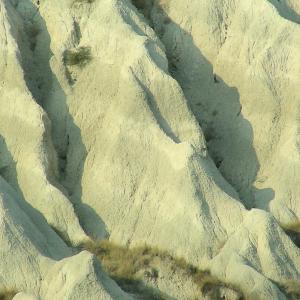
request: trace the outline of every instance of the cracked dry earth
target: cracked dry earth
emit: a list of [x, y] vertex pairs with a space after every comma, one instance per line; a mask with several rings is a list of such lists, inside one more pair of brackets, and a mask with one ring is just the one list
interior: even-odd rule
[[[300, 299], [300, 95], [300, 5], [298, 0], [122, 0], [0, 0], [0, 299], [30, 300], [91, 299], [254, 299]], [[138, 287], [127, 289], [120, 281], [128, 283], [128, 278], [115, 278], [105, 267], [105, 253], [81, 246], [105, 240], [125, 256], [146, 245], [157, 252], [153, 257], [142, 251], [148, 261], [133, 274]], [[201, 270], [211, 277], [204, 287], [194, 278]], [[128, 264], [122, 256], [113, 262], [113, 271]]]

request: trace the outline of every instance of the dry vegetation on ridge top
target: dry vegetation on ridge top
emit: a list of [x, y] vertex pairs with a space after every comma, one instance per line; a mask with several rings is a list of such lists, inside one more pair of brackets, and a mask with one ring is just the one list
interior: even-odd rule
[[202, 271], [192, 265], [187, 263], [183, 258], [175, 258], [168, 253], [155, 248], [151, 248], [147, 246], [138, 247], [130, 249], [112, 243], [106, 240], [98, 242], [83, 245], [82, 248], [95, 254], [110, 277], [116, 281], [122, 289], [129, 293], [143, 294], [143, 299], [160, 299], [158, 300], [168, 299], [162, 294], [149, 287], [143, 282], [143, 278], [148, 278], [154, 281], [158, 280], [160, 276], [160, 270], [156, 267], [162, 262], [167, 262], [171, 269], [175, 273], [183, 273], [188, 278], [190, 278], [199, 289], [199, 294], [213, 300], [222, 299], [222, 289], [234, 290], [234, 294], [238, 295], [236, 299], [242, 300], [244, 297], [236, 288], [221, 282], [207, 271]]
[[[224, 295], [224, 289], [233, 291], [234, 299], [242, 300], [247, 299], [236, 287], [224, 283], [220, 281], [215, 277], [211, 275], [209, 271], [203, 271], [192, 265], [186, 262], [184, 258], [173, 257], [168, 252], [146, 246], [137, 247], [129, 249], [129, 248], [115, 244], [107, 240], [103, 240], [98, 242], [92, 242], [82, 245], [81, 248], [95, 254], [98, 259], [109, 276], [116, 281], [121, 288], [125, 291], [132, 294], [138, 294], [143, 295], [143, 300], [165, 300], [170, 298], [159, 291], [154, 289], [146, 284], [144, 279], [147, 278], [155, 282], [160, 276], [160, 271], [157, 266], [166, 261], [170, 266], [174, 274], [183, 273], [188, 278], [190, 278], [199, 289], [199, 295], [211, 300], [218, 300], [222, 299], [233, 300]], [[279, 285], [280, 290], [291, 300], [295, 300], [300, 299], [300, 287], [298, 282], [294, 281], [287, 281], [284, 285]]]

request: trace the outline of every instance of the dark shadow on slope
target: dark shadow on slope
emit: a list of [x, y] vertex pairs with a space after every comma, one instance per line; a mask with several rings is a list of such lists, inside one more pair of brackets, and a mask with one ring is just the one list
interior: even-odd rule
[[[75, 211], [83, 228], [88, 234], [92, 234], [90, 227], [92, 223], [95, 237], [106, 235], [105, 224], [92, 208], [82, 202], [82, 197], [81, 182], [84, 164], [87, 155], [87, 151], [81, 137], [81, 133], [79, 128], [75, 123], [69, 109], [66, 95], [56, 76], [52, 70], [50, 64], [53, 54], [50, 47], [51, 43], [51, 38], [45, 22], [40, 13], [39, 7], [34, 5], [30, 0], [26, 0], [26, 12], [23, 12], [17, 5], [17, 9], [23, 20], [25, 33], [18, 42], [24, 71], [24, 76], [28, 87], [33, 97], [47, 113], [51, 123], [51, 131], [52, 139], [58, 158], [58, 174], [49, 169], [47, 176], [50, 183], [62, 191], [66, 197], [72, 201]], [[78, 23], [74, 24], [74, 34], [77, 36], [80, 29]], [[73, 146], [80, 155], [75, 157], [71, 151]], [[74, 192], [76, 189], [76, 198]]]
[[[142, 280], [136, 279], [129, 279], [120, 277], [112, 276], [111, 278], [115, 281], [122, 290], [131, 295], [137, 299], [148, 300], [165, 300], [166, 296], [162, 295], [162, 292], [157, 289], [154, 288], [146, 285]], [[171, 300], [171, 297], [166, 298]]]
[[300, 15], [296, 13], [293, 9], [287, 6], [288, 5], [283, 2], [286, 0], [266, 0], [275, 7], [279, 14], [279, 15], [285, 19], [297, 24], [300, 24]]
[[[11, 188], [16, 196], [14, 199], [16, 203], [25, 214], [30, 218], [31, 222], [35, 225], [36, 229], [40, 231], [41, 235], [41, 239], [40, 240], [36, 237], [39, 242], [43, 241], [49, 243], [49, 240], [55, 240], [57, 237], [47, 222], [44, 216], [36, 209], [32, 205], [26, 201], [22, 191], [19, 186], [17, 173], [16, 164], [9, 150], [4, 138], [0, 134], [0, 175], [7, 183]], [[65, 257], [60, 255], [61, 251], [51, 251], [51, 248], [47, 247], [39, 247], [39, 243], [34, 240], [30, 241], [36, 246], [40, 253], [50, 258], [59, 260]], [[60, 243], [65, 243], [65, 238], [60, 240], [56, 240], [56, 244], [51, 245], [52, 249], [64, 249]], [[26, 226], [21, 228], [24, 230], [25, 236], [31, 236], [32, 232], [25, 233], [28, 229]], [[11, 215], [19, 212], [11, 211]]]
[[[189, 105], [204, 132], [209, 150], [210, 155], [213, 159], [216, 166], [227, 181], [235, 188], [246, 208], [258, 207], [268, 211], [270, 202], [275, 198], [275, 191], [271, 188], [257, 189], [253, 185], [260, 167], [256, 153], [253, 144], [253, 130], [250, 122], [243, 117], [242, 112], [242, 107], [238, 90], [234, 87], [228, 86], [219, 75], [214, 72], [212, 64], [205, 57], [199, 48], [194, 44], [193, 37], [171, 19], [160, 5], [155, 4], [151, 14], [149, 12], [149, 3], [153, 4], [157, 0], [132, 0], [139, 2], [138, 10], [147, 18], [150, 14], [151, 16], [149, 23], [153, 28], [166, 48], [166, 52], [169, 64], [169, 71], [173, 78], [177, 80], [183, 90]], [[234, 156], [234, 149], [239, 150], [242, 143], [246, 144], [247, 155], [243, 158], [249, 161], [247, 164], [242, 160]], [[172, 39], [167, 35], [168, 40], [177, 40], [180, 45], [169, 45], [164, 39], [168, 33], [166, 29], [167, 25], [172, 28], [171, 33], [177, 33]], [[286, 233], [297, 247], [300, 247], [300, 234], [292, 231], [286, 231]], [[191, 83], [198, 75], [198, 85], [195, 89], [195, 94], [192, 92]], [[229, 145], [230, 153], [222, 153], [222, 144]], [[187, 51], [186, 55], [186, 59], [183, 59], [180, 47]], [[232, 133], [223, 137], [224, 129], [229, 129]], [[160, 14], [160, 22], [156, 22], [155, 16], [155, 12]], [[231, 169], [237, 165], [240, 165], [236, 172], [232, 174]], [[193, 69], [196, 65], [199, 69], [191, 75], [190, 73]], [[186, 70], [185, 66], [187, 62], [190, 62], [190, 69]], [[232, 160], [233, 165], [227, 164], [226, 160]], [[240, 180], [246, 175], [246, 180]], [[274, 4], [275, 0], [268, 0]], [[204, 91], [203, 87], [210, 87]], [[216, 151], [216, 148], [221, 149], [221, 151]], [[143, 3], [147, 3], [143, 7]], [[218, 121], [219, 118], [223, 122]]]
[[268, 211], [270, 202], [275, 198], [275, 193], [273, 189], [272, 188], [268, 188], [262, 189], [260, 190], [254, 187], [253, 188], [253, 192], [255, 195], [255, 200], [256, 206], [260, 208]]
[[300, 248], [300, 233], [293, 231], [289, 230], [285, 230], [285, 232], [290, 238], [295, 245], [299, 248]]
[[178, 137], [177, 137], [168, 123], [168, 122], [161, 113], [157, 104], [155, 101], [155, 98], [151, 91], [150, 91], [148, 87], [141, 82], [138, 77], [134, 75], [134, 77], [138, 84], [144, 92], [147, 100], [148, 106], [150, 109], [153, 115], [157, 121], [162, 130], [172, 141], [176, 143], [180, 143], [180, 141]]
[[[252, 208], [254, 205], [254, 190], [252, 185], [256, 178], [257, 173], [259, 169], [259, 164], [255, 150], [253, 146], [253, 130], [250, 122], [243, 117], [242, 112], [242, 107], [238, 90], [234, 87], [228, 86], [217, 73], [215, 74], [212, 64], [205, 57], [194, 43], [192, 36], [173, 21], [159, 5], [155, 5], [152, 11], [152, 22], [156, 32], [165, 46], [169, 63], [169, 72], [175, 78], [182, 88], [189, 105], [204, 132], [206, 139], [210, 155], [223, 176], [236, 190], [247, 208]], [[175, 43], [169, 43], [169, 41], [178, 41]], [[171, 31], [173, 35], [171, 38], [170, 33]]]

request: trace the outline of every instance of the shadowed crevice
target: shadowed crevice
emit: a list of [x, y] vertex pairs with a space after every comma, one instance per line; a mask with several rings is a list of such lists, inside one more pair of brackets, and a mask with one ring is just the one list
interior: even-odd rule
[[[106, 235], [105, 225], [99, 216], [86, 204], [82, 203], [81, 194], [81, 181], [85, 160], [87, 155], [87, 151], [81, 137], [81, 133], [79, 127], [75, 124], [72, 114], [70, 113], [66, 94], [51, 66], [55, 58], [51, 50], [51, 38], [47, 28], [47, 25], [40, 12], [40, 7], [29, 0], [26, 0], [17, 2], [15, 9], [23, 23], [23, 28], [20, 29], [19, 39], [17, 40], [20, 51], [21, 61], [24, 72], [24, 77], [28, 88], [31, 93], [34, 100], [44, 109], [50, 121], [48, 130], [51, 131], [51, 137], [56, 153], [58, 164], [58, 168], [51, 164], [47, 174], [47, 178], [51, 184], [57, 188], [72, 202], [80, 223], [86, 233], [90, 234], [90, 223], [93, 223], [93, 229], [98, 228], [99, 236]], [[71, 147], [77, 147], [82, 155], [74, 161], [70, 153], [72, 151]], [[81, 36], [79, 24], [74, 21], [73, 26], [75, 38], [80, 39]], [[72, 164], [77, 165], [77, 174], [68, 173], [69, 167]], [[75, 188], [78, 193], [76, 199], [73, 198]], [[47, 151], [50, 149], [45, 145]], [[88, 220], [87, 225], [85, 221]]]
[[300, 24], [300, 15], [296, 12], [290, 7], [286, 4], [285, 0], [266, 0], [275, 7], [278, 12], [280, 16], [287, 20], [297, 24]]
[[159, 109], [159, 108], [156, 102], [155, 103], [155, 98], [151, 91], [134, 75], [134, 77], [138, 84], [144, 92], [147, 100], [148, 106], [159, 125], [163, 131], [172, 141], [176, 143], [180, 143], [180, 139], [176, 136], [168, 122], [163, 116]]
[[268, 193], [268, 199], [264, 200], [265, 191], [261, 193], [253, 185], [260, 167], [253, 144], [253, 130], [250, 122], [243, 117], [243, 111], [238, 89], [227, 85], [225, 81], [215, 72], [213, 66], [196, 45], [191, 34], [176, 24], [163, 8], [159, 1], [145, 0], [133, 0], [132, 2], [136, 7], [149, 21], [160, 40], [164, 44], [169, 65], [169, 73], [178, 83], [183, 91], [189, 106], [199, 123], [204, 133], [209, 153], [223, 177], [232, 185], [239, 195], [242, 202], [249, 209], [255, 207], [255, 198], [257, 197], [268, 203], [274, 198], [269, 199], [270, 193]]

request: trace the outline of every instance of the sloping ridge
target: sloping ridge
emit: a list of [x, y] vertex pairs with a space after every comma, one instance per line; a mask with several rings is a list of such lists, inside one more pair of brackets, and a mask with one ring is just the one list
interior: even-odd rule
[[[269, 169], [264, 163], [266, 158], [283, 160], [287, 158], [281, 151], [292, 144], [287, 127], [282, 127], [289, 111], [283, 100], [288, 96], [275, 85], [283, 80], [274, 75], [289, 59], [272, 64], [267, 58], [280, 56], [274, 48], [289, 39], [292, 25], [280, 24], [278, 41], [267, 49], [259, 47], [260, 58], [247, 56], [252, 66], [243, 74], [235, 64], [236, 75], [228, 71], [231, 64], [223, 57], [236, 45], [231, 35], [239, 31], [241, 19], [236, 11], [247, 17], [250, 7], [255, 21], [259, 17], [258, 0], [240, 4], [236, 1], [190, 1], [190, 6], [178, 0], [161, 1], [159, 5], [139, 6], [151, 20], [147, 22], [128, 0], [76, 1], [45, 0], [37, 3], [27, 0], [11, 1], [5, 0], [0, 3], [0, 16], [5, 27], [0, 27], [0, 36], [4, 46], [0, 53], [6, 60], [0, 60], [0, 68], [4, 70], [0, 97], [3, 107], [0, 124], [1, 146], [5, 159], [0, 166], [1, 174], [9, 184], [0, 178], [4, 225], [0, 228], [5, 247], [0, 248], [6, 263], [0, 263], [3, 272], [7, 272], [11, 246], [18, 245], [15, 263], [20, 263], [25, 271], [0, 282], [3, 287], [14, 288], [38, 295], [43, 299], [131, 299], [117, 285], [104, 274], [94, 256], [84, 251], [75, 255], [51, 228], [48, 223], [72, 246], [89, 240], [88, 235], [94, 238], [108, 237], [110, 241], [130, 247], [146, 244], [169, 252], [202, 269], [209, 269], [214, 276], [241, 289], [247, 299], [287, 299], [279, 285], [300, 279], [300, 252], [279, 225], [298, 230], [297, 223], [300, 208], [294, 207], [297, 190], [289, 183], [291, 202], [274, 197], [287, 191], [276, 176], [263, 177], [280, 166], [275, 164]], [[258, 87], [268, 103], [275, 103], [263, 126], [271, 119], [274, 125], [269, 134], [282, 142], [283, 148], [268, 147], [264, 141], [257, 147], [265, 131], [260, 132], [261, 124], [250, 118], [257, 114], [245, 99], [253, 87], [242, 82], [257, 83], [256, 68], [257, 59], [266, 71], [264, 79]], [[65, 54], [79, 53], [83, 49], [87, 49], [88, 61], [80, 65], [66, 63]], [[252, 28], [268, 27], [269, 18], [274, 17], [269, 5], [261, 5], [270, 16], [264, 23], [249, 22], [249, 44], [253, 37]], [[297, 176], [295, 150], [289, 162]], [[241, 81], [236, 74], [249, 75], [251, 80]], [[295, 120], [291, 114], [292, 134], [294, 138]], [[201, 36], [208, 36], [209, 43], [202, 43]], [[249, 208], [255, 207], [264, 208], [247, 211], [241, 201]], [[235, 162], [234, 154], [239, 154], [239, 165]], [[243, 63], [243, 54], [237, 59]], [[261, 103], [262, 113], [267, 110]], [[272, 157], [266, 156], [270, 148]], [[292, 94], [289, 101], [296, 101]]]

